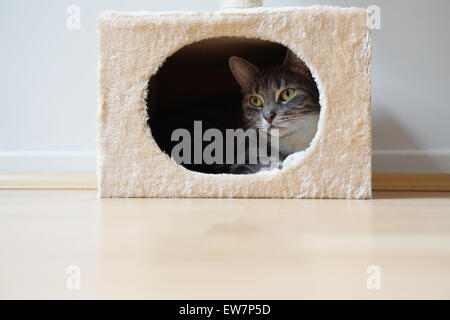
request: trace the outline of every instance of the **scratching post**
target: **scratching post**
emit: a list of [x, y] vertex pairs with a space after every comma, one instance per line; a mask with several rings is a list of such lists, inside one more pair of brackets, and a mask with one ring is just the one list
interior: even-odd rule
[[263, 1], [261, 0], [220, 0], [220, 9], [225, 10], [223, 9], [242, 8], [248, 8], [259, 7], [263, 5]]
[[[99, 56], [98, 79], [99, 89], [98, 112], [98, 189], [100, 197], [233, 197], [266, 198], [337, 198], [360, 199], [371, 197], [371, 154], [370, 73], [371, 43], [366, 9], [314, 6], [306, 8], [253, 8], [226, 10], [211, 12], [145, 12], [127, 13], [105, 12], [99, 16]], [[249, 175], [207, 174], [190, 171], [176, 163], [159, 148], [147, 123], [156, 90], [149, 81], [165, 63], [166, 59], [184, 47], [202, 40], [222, 37], [254, 38], [279, 43], [292, 50], [310, 69], [319, 89], [321, 110], [317, 133], [308, 150], [294, 154], [284, 168]], [[235, 4], [246, 7], [260, 5], [261, 1], [223, 1], [220, 8], [235, 8]]]

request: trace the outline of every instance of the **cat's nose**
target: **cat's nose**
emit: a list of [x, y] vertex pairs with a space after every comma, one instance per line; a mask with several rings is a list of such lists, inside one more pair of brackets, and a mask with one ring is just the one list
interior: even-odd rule
[[264, 113], [263, 116], [266, 121], [270, 124], [271, 124], [273, 120], [276, 115], [276, 114], [272, 112], [267, 112], [269, 113]]

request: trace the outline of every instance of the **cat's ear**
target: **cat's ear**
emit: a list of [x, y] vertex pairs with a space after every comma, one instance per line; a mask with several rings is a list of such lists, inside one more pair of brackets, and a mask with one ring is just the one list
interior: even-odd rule
[[254, 80], [259, 70], [256, 66], [244, 59], [239, 57], [234, 56], [229, 58], [229, 64], [231, 71], [233, 75], [236, 80], [244, 90], [247, 90], [251, 84]]
[[304, 62], [295, 55], [292, 51], [288, 49], [286, 55], [283, 65], [292, 70], [302, 75], [309, 80], [313, 81], [313, 78], [311, 73], [309, 69]]

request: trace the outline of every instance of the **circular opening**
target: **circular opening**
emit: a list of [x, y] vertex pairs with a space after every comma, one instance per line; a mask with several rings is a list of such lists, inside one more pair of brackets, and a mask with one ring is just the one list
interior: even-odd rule
[[318, 88], [306, 64], [281, 44], [262, 40], [231, 37], [220, 37], [201, 41], [184, 47], [169, 57], [159, 71], [150, 79], [147, 99], [149, 122], [153, 137], [161, 150], [169, 155], [179, 164], [190, 170], [214, 174], [226, 173], [237, 174], [250, 174], [274, 168], [282, 168], [283, 162], [289, 155], [306, 149], [315, 135], [320, 112]]

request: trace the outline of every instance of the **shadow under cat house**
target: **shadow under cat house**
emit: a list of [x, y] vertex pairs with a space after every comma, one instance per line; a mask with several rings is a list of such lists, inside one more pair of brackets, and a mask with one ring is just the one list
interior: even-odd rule
[[368, 14], [365, 9], [316, 6], [308, 8], [263, 8], [213, 12], [127, 13], [104, 12], [99, 19], [99, 62], [98, 171], [99, 195], [103, 197], [248, 197], [289, 198], [371, 198], [370, 56], [371, 52], [370, 31], [367, 25]]

